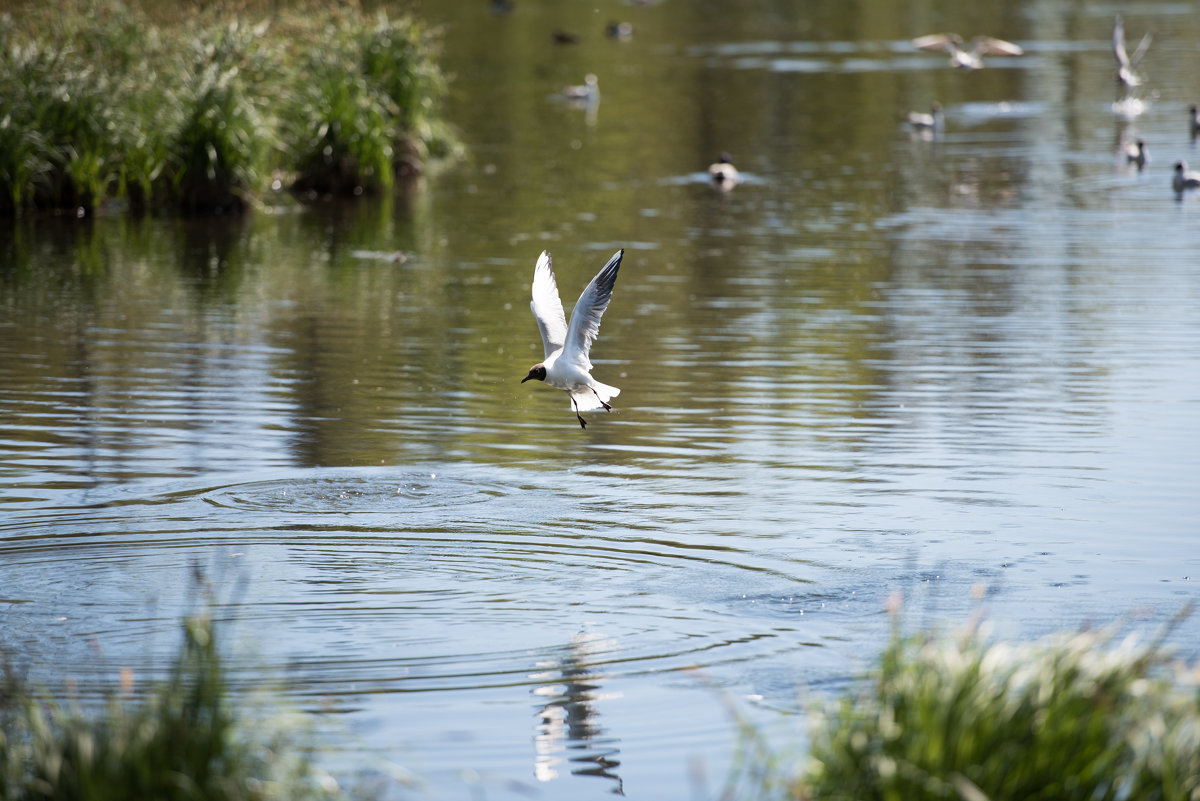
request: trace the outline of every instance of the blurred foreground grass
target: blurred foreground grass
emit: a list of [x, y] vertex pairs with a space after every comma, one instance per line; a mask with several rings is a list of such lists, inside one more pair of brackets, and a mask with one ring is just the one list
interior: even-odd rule
[[112, 696], [103, 713], [87, 714], [70, 703], [32, 692], [10, 673], [0, 693], [0, 801], [68, 800], [85, 801], [128, 801], [135, 799], [162, 801], [253, 801], [338, 799], [346, 797], [331, 778], [313, 766], [297, 737], [287, 727], [271, 731], [248, 725], [234, 714], [212, 625], [199, 616], [184, 623], [184, 641], [168, 680], [139, 703]]
[[[1200, 799], [1200, 694], [1196, 667], [1171, 659], [1159, 638], [1142, 644], [1132, 637], [1117, 641], [1115, 630], [1089, 631], [1018, 644], [993, 642], [974, 628], [957, 637], [894, 636], [868, 681], [833, 705], [814, 729], [809, 755], [785, 751], [760, 730], [747, 728], [739, 768], [724, 793], [729, 799], [842, 799], [1000, 801], [1023, 799], [1072, 799], [1138, 801]], [[246, 722], [234, 713], [212, 626], [201, 616], [185, 622], [184, 641], [168, 681], [138, 702], [113, 697], [103, 712], [89, 714], [44, 694], [34, 694], [12, 675], [0, 694], [0, 800], [67, 799], [257, 800], [346, 798], [336, 781], [313, 766], [309, 752], [288, 727], [272, 730]]]
[[1021, 644], [992, 641], [975, 627], [957, 636], [903, 636], [895, 634], [868, 681], [819, 716], [805, 765], [776, 750], [756, 731], [747, 731], [748, 746], [736, 797], [837, 800], [888, 800], [1029, 801], [1034, 799], [1138, 801], [1200, 799], [1200, 676], [1196, 665], [1174, 660], [1162, 646], [1164, 635], [1142, 643], [1133, 635], [1118, 640], [1118, 629], [1084, 631]]
[[304, 5], [267, 12], [201, 12], [180, 5], [178, 18], [158, 23], [137, 6], [108, 0], [74, 3], [61, 0], [0, 17], [0, 213], [12, 215], [34, 208], [90, 210], [105, 202], [119, 201], [139, 210], [210, 212], [241, 208], [271, 189], [291, 188], [304, 193], [354, 194], [384, 190], [431, 159], [452, 155], [458, 145], [438, 114], [446, 83], [436, 63], [437, 38], [412, 18], [365, 12], [355, 4]]

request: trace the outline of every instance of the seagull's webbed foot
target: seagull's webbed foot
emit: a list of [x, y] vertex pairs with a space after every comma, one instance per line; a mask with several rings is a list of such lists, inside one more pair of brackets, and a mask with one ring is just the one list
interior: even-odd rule
[[579, 421], [582, 429], [586, 429], [586, 421], [577, 412], [577, 418]]

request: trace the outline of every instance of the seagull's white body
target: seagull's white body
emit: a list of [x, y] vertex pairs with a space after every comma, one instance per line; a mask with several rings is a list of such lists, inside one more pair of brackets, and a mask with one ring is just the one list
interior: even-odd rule
[[620, 389], [597, 381], [591, 375], [590, 348], [598, 333], [601, 318], [609, 303], [623, 256], [623, 248], [615, 254], [584, 289], [574, 308], [568, 326], [559, 295], [548, 251], [542, 253], [535, 268], [530, 307], [537, 322], [544, 346], [544, 360], [531, 368], [522, 382], [532, 379], [541, 380], [550, 386], [567, 391], [582, 428], [587, 425], [580, 413], [584, 411], [610, 410], [608, 401], [620, 394]]

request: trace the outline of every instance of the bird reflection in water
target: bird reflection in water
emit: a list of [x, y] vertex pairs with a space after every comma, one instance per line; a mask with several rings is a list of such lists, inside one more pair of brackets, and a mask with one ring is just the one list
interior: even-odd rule
[[618, 738], [605, 735], [605, 730], [599, 723], [598, 701], [619, 696], [600, 692], [603, 675], [591, 670], [599, 657], [612, 650], [614, 641], [582, 631], [573, 637], [558, 659], [539, 662], [531, 678], [539, 682], [531, 692], [539, 701], [536, 714], [534, 774], [538, 781], [547, 782], [557, 778], [563, 762], [569, 762], [571, 775], [591, 776], [611, 780], [613, 795], [624, 795], [622, 780], [616, 771], [620, 767]]

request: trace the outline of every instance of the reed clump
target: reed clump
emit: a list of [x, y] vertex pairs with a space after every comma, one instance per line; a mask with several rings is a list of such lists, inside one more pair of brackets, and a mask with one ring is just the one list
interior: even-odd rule
[[431, 160], [452, 155], [459, 145], [437, 112], [447, 84], [437, 65], [437, 36], [412, 18], [341, 4], [295, 7], [257, 15], [181, 11], [180, 18], [158, 23], [137, 7], [107, 0], [81, 4], [51, 4], [0, 18], [0, 212], [15, 215], [31, 209], [93, 209], [102, 203], [126, 203], [134, 209], [216, 212], [242, 208], [276, 188], [323, 194], [356, 194], [387, 189]]
[[789, 758], [770, 746], [760, 732], [748, 730], [738, 796], [751, 784], [748, 797], [840, 801], [953, 799], [957, 801], [1070, 801], [1195, 801], [1200, 795], [1200, 677], [1196, 667], [1173, 661], [1158, 639], [1140, 644], [1133, 636], [1118, 641], [1116, 630], [1088, 631], [1019, 644], [993, 642], [975, 629], [956, 637], [894, 636], [867, 683], [820, 713], [807, 759]]
[[200, 617], [185, 622], [183, 643], [168, 679], [139, 702], [113, 696], [103, 712], [87, 714], [75, 705], [32, 691], [10, 674], [0, 700], [0, 801], [125, 801], [129, 799], [155, 799], [159, 801], [266, 801], [337, 799], [345, 797], [332, 779], [313, 767], [292, 736], [283, 730], [270, 732], [249, 728], [234, 714], [211, 623]]

